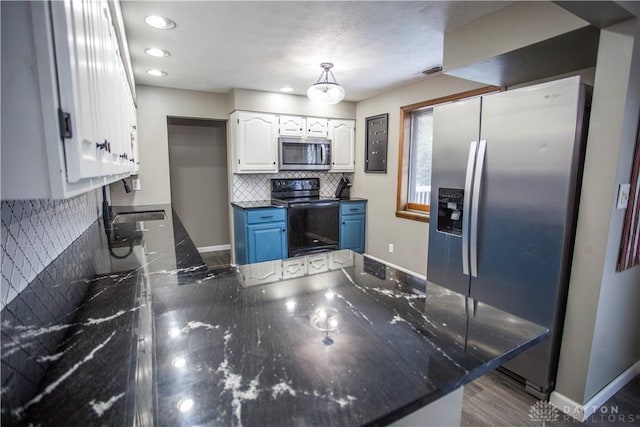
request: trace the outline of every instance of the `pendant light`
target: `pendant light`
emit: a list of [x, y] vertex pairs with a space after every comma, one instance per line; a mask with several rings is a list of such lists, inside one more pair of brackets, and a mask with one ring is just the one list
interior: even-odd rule
[[[321, 63], [320, 65], [323, 69], [323, 70], [319, 77], [317, 82], [307, 89], [307, 95], [309, 99], [315, 102], [323, 104], [337, 104], [345, 97], [345, 90], [337, 82], [331, 70], [333, 63]], [[330, 74], [333, 81], [329, 81], [329, 76]]]

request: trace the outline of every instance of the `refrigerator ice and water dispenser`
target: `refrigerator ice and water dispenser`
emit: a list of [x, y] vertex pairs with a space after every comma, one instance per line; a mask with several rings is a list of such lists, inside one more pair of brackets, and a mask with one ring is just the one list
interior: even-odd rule
[[462, 226], [464, 190], [462, 189], [444, 188], [439, 188], [438, 193], [438, 206], [437, 231], [460, 236], [462, 235]]

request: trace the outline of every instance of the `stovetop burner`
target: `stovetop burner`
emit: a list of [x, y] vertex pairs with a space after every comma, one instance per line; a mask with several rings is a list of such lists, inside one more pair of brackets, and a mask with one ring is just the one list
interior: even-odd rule
[[323, 197], [317, 196], [319, 197], [303, 197], [281, 198], [271, 198], [272, 203], [277, 205], [286, 206], [298, 203], [309, 203], [332, 202], [339, 202], [339, 199], [331, 197]]

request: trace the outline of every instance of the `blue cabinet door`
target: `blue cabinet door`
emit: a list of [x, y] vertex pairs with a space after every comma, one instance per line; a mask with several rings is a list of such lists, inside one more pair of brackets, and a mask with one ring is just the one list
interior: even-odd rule
[[363, 253], [364, 251], [365, 229], [365, 215], [361, 214], [356, 215], [343, 215], [340, 227], [340, 249], [350, 249], [356, 252]]
[[252, 263], [280, 259], [285, 258], [287, 254], [287, 244], [286, 227], [285, 222], [268, 223], [251, 225], [247, 225], [248, 253], [248, 263]]

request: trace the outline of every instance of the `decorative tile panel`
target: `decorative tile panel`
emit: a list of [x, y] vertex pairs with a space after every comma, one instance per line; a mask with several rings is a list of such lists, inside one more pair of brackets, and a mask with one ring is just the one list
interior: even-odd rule
[[101, 245], [101, 229], [98, 221], [94, 221], [77, 239], [37, 275], [34, 280], [11, 301], [5, 305], [0, 313], [2, 328], [0, 335], [1, 355], [0, 372], [2, 395], [2, 424], [12, 425], [11, 415], [6, 408], [19, 408], [35, 395], [50, 364], [59, 357], [58, 348], [67, 335], [74, 317], [96, 275], [96, 251]]
[[67, 200], [13, 200], [1, 202], [1, 237], [0, 244], [2, 251], [0, 297], [0, 309], [2, 309], [18, 295], [41, 272], [92, 224], [98, 218], [96, 192], [89, 192]]
[[[321, 197], [331, 197], [335, 195], [335, 191], [342, 176], [340, 173], [313, 172], [297, 171], [290, 171], [273, 174], [233, 174], [233, 193], [231, 198], [233, 202], [267, 200], [271, 198], [270, 194], [271, 190], [271, 179], [294, 178], [320, 178], [320, 193]], [[347, 174], [351, 179], [353, 174]]]

